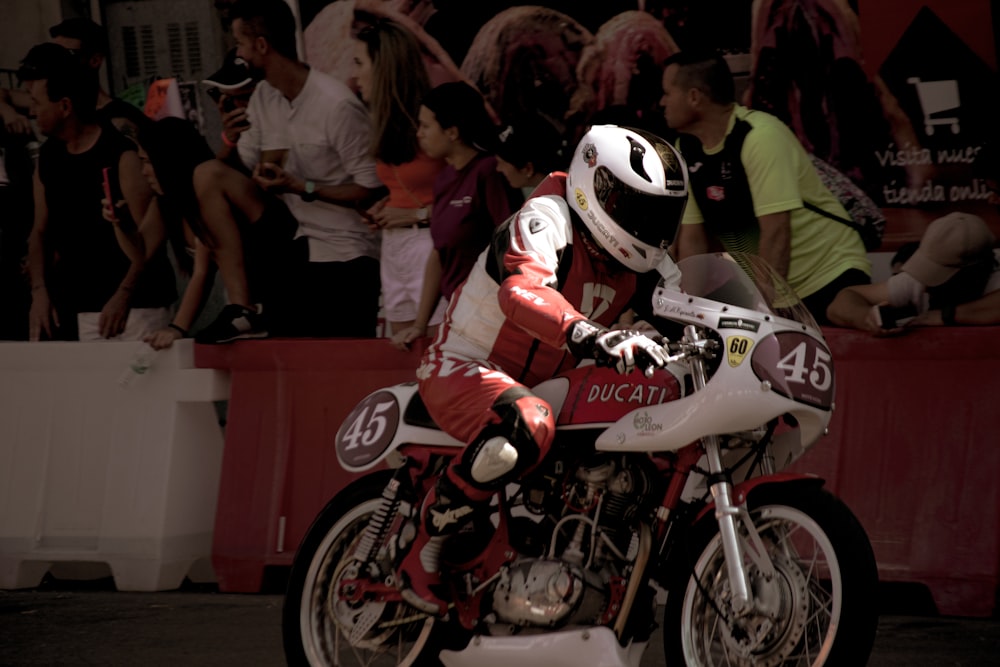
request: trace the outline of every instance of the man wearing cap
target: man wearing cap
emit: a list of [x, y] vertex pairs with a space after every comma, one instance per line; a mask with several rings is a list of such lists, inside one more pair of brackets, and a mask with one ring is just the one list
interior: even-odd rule
[[236, 167], [252, 171], [258, 162], [271, 162], [283, 165], [288, 147], [280, 125], [266, 126], [266, 116], [258, 116], [255, 123], [250, 120], [247, 108], [258, 83], [246, 62], [237, 54], [237, 49], [233, 48], [226, 54], [221, 68], [200, 82], [205, 86], [210, 97], [217, 103], [223, 124], [222, 135], [222, 145], [216, 157]]
[[[889, 331], [897, 332], [902, 325], [901, 314], [912, 319], [912, 324], [988, 324], [1000, 321], [1000, 309], [993, 307], [993, 322], [983, 321], [983, 309], [969, 307], [981, 297], [1000, 290], [1000, 274], [994, 252], [995, 237], [982, 219], [970, 214], [955, 212], [934, 220], [927, 228], [918, 247], [897, 274], [880, 283], [851, 286], [841, 291], [829, 307], [828, 314], [835, 325], [860, 329], [879, 334]], [[996, 300], [995, 296], [989, 299], [988, 304]]]
[[[309, 258], [294, 269], [299, 288], [292, 330], [298, 335], [314, 337], [374, 337], [376, 330], [380, 289], [378, 240], [359, 214], [388, 192], [377, 177], [375, 162], [370, 150], [370, 122], [364, 105], [345, 84], [297, 60], [294, 16], [285, 0], [238, 0], [228, 10], [238, 54], [261, 79], [247, 107], [253, 134], [258, 123], [282, 127], [288, 149], [287, 163], [259, 162], [253, 170], [254, 182], [267, 191], [281, 195], [299, 224], [297, 235], [307, 246]], [[255, 150], [275, 147], [262, 142]]]

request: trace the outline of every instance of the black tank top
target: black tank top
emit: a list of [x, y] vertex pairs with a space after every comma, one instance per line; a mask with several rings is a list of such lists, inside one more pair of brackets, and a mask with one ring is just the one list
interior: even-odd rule
[[[48, 215], [47, 245], [53, 255], [52, 272], [47, 277], [57, 298], [73, 312], [99, 312], [119, 287], [130, 266], [130, 261], [118, 243], [112, 224], [103, 219], [101, 205], [103, 194], [102, 169], [107, 168], [114, 200], [123, 199], [119, 184], [119, 160], [123, 152], [135, 150], [135, 145], [112, 127], [103, 124], [100, 136], [92, 149], [80, 154], [69, 154], [63, 142], [51, 138], [42, 145], [39, 158], [39, 176], [44, 186]], [[132, 308], [168, 307], [176, 297], [174, 277], [163, 246], [147, 263], [134, 288], [130, 304]]]

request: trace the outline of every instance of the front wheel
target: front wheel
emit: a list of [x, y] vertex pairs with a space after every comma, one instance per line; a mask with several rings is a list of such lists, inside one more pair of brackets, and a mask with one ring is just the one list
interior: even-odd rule
[[844, 503], [826, 491], [792, 484], [760, 488], [749, 498], [748, 511], [775, 569], [775, 576], [767, 578], [745, 558], [752, 595], [752, 609], [737, 616], [730, 603], [731, 592], [717, 524], [711, 514], [692, 530], [691, 541], [666, 564], [669, 581], [664, 627], [665, 664], [698, 667], [858, 667], [866, 664], [872, 648], [878, 623], [875, 599], [878, 576], [872, 548], [863, 528]]
[[379, 473], [357, 481], [338, 494], [317, 517], [300, 546], [293, 563], [283, 608], [283, 641], [288, 664], [294, 666], [362, 665], [397, 666], [438, 664], [431, 646], [437, 642], [441, 624], [401, 602], [350, 602], [337, 595], [340, 580], [359, 577], [357, 562], [350, 558], [368, 523], [382, 502], [381, 494], [391, 475]]

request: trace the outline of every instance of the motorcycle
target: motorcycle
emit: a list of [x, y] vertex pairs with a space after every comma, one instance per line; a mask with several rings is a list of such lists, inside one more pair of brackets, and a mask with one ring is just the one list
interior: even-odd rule
[[831, 354], [816, 323], [786, 283], [758, 257], [710, 253], [680, 261], [681, 289], [660, 285], [653, 296], [657, 323], [676, 330], [665, 344], [670, 364], [652, 373], [621, 375], [607, 368], [584, 364], [533, 388], [558, 414], [556, 439], [544, 463], [495, 498], [489, 517], [478, 519], [445, 543], [441, 573], [452, 597], [448, 617], [435, 619], [404, 603], [393, 577], [403, 548], [412, 540], [420, 501], [445, 466], [466, 445], [434, 427], [412, 382], [381, 389], [362, 400], [343, 423], [335, 440], [340, 464], [360, 475], [329, 502], [311, 526], [294, 559], [283, 611], [284, 646], [289, 665], [428, 665], [494, 667], [514, 665], [637, 667], [656, 627], [656, 606], [663, 601], [663, 641], [667, 666], [860, 666], [867, 662], [875, 637], [877, 570], [869, 538], [846, 505], [826, 490], [818, 476], [782, 471], [824, 435], [831, 417], [835, 386]]

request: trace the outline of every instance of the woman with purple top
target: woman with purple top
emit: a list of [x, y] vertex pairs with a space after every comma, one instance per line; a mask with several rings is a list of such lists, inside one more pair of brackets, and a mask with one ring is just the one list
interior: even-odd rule
[[419, 111], [417, 136], [422, 150], [430, 157], [445, 159], [446, 165], [434, 184], [434, 202], [431, 214], [431, 234], [434, 244], [426, 265], [423, 289], [415, 323], [393, 335], [392, 342], [398, 348], [406, 350], [413, 341], [427, 334], [427, 324], [440, 298], [448, 300], [469, 274], [477, 258], [488, 245], [495, 227], [517, 210], [524, 201], [521, 193], [511, 188], [504, 177], [497, 172], [497, 162], [492, 152], [497, 136], [496, 127], [490, 117], [481, 94], [465, 82], [451, 82], [435, 87], [425, 97]]

